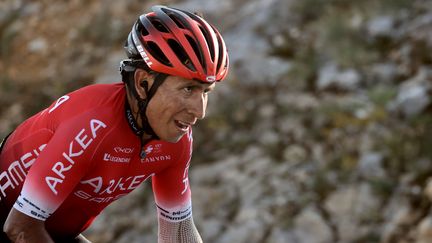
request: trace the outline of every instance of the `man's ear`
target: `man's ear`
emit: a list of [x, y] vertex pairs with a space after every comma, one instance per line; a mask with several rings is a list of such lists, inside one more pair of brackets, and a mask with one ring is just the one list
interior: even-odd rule
[[[147, 84], [147, 90], [148, 88], [149, 90], [152, 85], [154, 80], [154, 77], [146, 71], [138, 68], [135, 72], [134, 77], [134, 83], [135, 89], [136, 89], [139, 96], [143, 99], [147, 98], [146, 97], [146, 93], [145, 88]], [[146, 85], [145, 83], [146, 81], [147, 83]]]

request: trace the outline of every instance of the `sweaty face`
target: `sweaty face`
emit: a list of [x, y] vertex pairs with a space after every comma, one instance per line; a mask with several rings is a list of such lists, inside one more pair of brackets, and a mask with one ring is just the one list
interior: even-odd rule
[[163, 140], [174, 143], [180, 140], [181, 137], [188, 132], [198, 119], [204, 119], [206, 110], [208, 97], [208, 93], [214, 89], [215, 84], [202, 83], [195, 80], [190, 80], [178, 77], [168, 76], [164, 82], [159, 88], [148, 104], [146, 115], [151, 126], [157, 135]]

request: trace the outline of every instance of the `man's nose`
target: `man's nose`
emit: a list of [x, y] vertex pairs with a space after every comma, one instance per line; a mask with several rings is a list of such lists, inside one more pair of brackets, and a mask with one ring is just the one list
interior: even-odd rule
[[203, 95], [197, 95], [192, 101], [189, 106], [189, 112], [194, 115], [195, 118], [199, 119], [203, 119], [205, 116], [206, 110], [206, 106], [207, 104], [205, 94], [201, 94]]

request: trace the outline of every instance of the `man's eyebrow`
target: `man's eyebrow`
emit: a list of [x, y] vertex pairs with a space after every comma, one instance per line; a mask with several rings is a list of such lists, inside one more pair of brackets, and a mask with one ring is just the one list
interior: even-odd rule
[[210, 86], [206, 83], [201, 82], [196, 80], [188, 80], [188, 81], [184, 83], [184, 85], [198, 87], [206, 88]]

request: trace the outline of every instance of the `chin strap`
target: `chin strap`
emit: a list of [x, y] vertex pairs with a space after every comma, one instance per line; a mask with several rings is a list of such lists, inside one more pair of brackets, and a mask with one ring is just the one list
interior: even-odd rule
[[[142, 81], [140, 85], [143, 87], [146, 95], [145, 99], [141, 98], [135, 88], [131, 87], [132, 93], [138, 102], [138, 110], [137, 117], [133, 116], [132, 112], [127, 102], [126, 112], [126, 116], [132, 129], [138, 137], [142, 137], [143, 133], [150, 135], [152, 139], [159, 139], [159, 138], [150, 125], [146, 113], [147, 107], [151, 99], [154, 95], [159, 87], [165, 80], [168, 75], [161, 73], [157, 73], [154, 80], [153, 84], [149, 89], [147, 80]], [[137, 121], [140, 117], [142, 126], [138, 125]]]
[[[126, 96], [125, 109], [126, 117], [131, 128], [138, 137], [140, 138], [142, 147], [143, 149], [144, 142], [142, 137], [145, 133], [151, 136], [150, 140], [151, 139], [159, 139], [159, 138], [150, 125], [146, 113], [147, 107], [151, 99], [155, 94], [158, 88], [165, 80], [168, 75], [167, 74], [154, 72], [148, 68], [145, 64], [143, 60], [126, 59], [122, 61], [121, 60], [119, 70], [122, 77], [122, 81], [127, 85], [138, 103], [138, 111], [135, 117], [131, 109], [128, 101]], [[144, 88], [146, 98], [142, 99], [139, 95], [135, 87], [134, 78], [134, 74], [137, 68], [143, 69], [150, 73], [155, 73], [155, 78], [152, 86], [149, 88], [148, 82], [145, 80], [140, 83], [140, 86]], [[144, 151], [141, 151], [141, 158], [144, 158], [146, 156]], [[138, 119], [141, 119], [142, 126], [138, 125]]]

